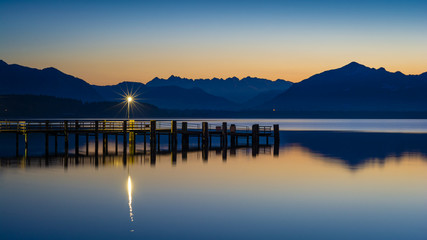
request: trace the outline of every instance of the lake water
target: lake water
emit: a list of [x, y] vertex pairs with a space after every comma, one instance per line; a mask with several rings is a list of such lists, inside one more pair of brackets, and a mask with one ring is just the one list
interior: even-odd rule
[[279, 148], [275, 151], [274, 146], [262, 146], [256, 155], [252, 154], [252, 149], [244, 147], [224, 150], [214, 148], [204, 158], [201, 151], [194, 148], [188, 152], [168, 153], [166, 148], [153, 159], [151, 153], [143, 154], [139, 144], [136, 156], [117, 154], [94, 156], [43, 156], [44, 137], [38, 136], [30, 137], [29, 158], [14, 157], [14, 136], [0, 135], [0, 239], [400, 239], [427, 240], [427, 121], [420, 120], [231, 120], [226, 122], [243, 125], [257, 123], [264, 125], [279, 123], [282, 130]]

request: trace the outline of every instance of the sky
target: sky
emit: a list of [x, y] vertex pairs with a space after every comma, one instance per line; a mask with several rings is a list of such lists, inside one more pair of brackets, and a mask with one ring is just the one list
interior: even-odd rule
[[427, 71], [427, 1], [408, 0], [404, 1], [387, 0], [329, 1], [302, 0], [298, 1], [242, 1], [170, 1], [166, 0], [134, 1], [75, 1], [60, 0], [10, 1], [0, 0], [0, 58], [10, 64], [14, 63], [35, 68], [55, 67], [66, 73], [83, 79], [92, 84], [107, 85], [127, 81], [147, 82], [155, 77], [166, 78], [172, 75], [190, 78], [235, 77], [241, 78], [248, 76], [272, 79], [282, 79], [298, 82], [325, 70], [342, 67], [353, 60], [373, 68], [385, 67], [389, 71], [400, 71], [406, 74], [419, 74]]

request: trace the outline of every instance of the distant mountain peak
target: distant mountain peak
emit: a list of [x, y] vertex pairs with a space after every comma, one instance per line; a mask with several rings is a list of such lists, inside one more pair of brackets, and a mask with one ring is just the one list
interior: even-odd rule
[[0, 60], [0, 66], [3, 65], [9, 65], [7, 63], [2, 60]]
[[50, 67], [42, 69], [42, 71], [50, 72], [61, 73], [63, 73], [61, 71], [53, 67]]
[[343, 68], [349, 68], [353, 69], [358, 68], [369, 68], [367, 67], [366, 66], [361, 64], [354, 61], [344, 66]]
[[179, 76], [172, 75], [166, 80], [190, 80], [192, 79], [183, 78]]

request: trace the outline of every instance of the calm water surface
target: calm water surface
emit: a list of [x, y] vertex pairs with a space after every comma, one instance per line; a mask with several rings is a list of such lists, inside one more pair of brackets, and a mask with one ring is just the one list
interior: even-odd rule
[[[259, 154], [253, 156], [251, 148], [228, 149], [225, 153], [219, 149], [209, 150], [207, 159], [202, 157], [202, 151], [193, 150], [185, 154], [178, 152], [176, 156], [166, 151], [157, 155], [154, 162], [149, 153], [145, 155], [140, 153], [135, 156], [112, 155], [104, 156], [51, 156], [47, 158], [37, 152], [37, 144], [29, 151], [34, 155], [26, 159], [11, 157], [8, 152], [14, 153], [14, 138], [0, 136], [2, 158], [0, 168], [0, 239], [348, 239], [427, 239], [427, 134], [410, 132], [400, 133], [393, 128], [383, 130], [371, 125], [362, 132], [348, 131], [296, 131], [282, 131], [278, 155], [272, 146], [261, 147]], [[427, 128], [421, 124], [415, 128], [409, 121], [398, 129]], [[37, 143], [37, 136], [29, 140]], [[42, 135], [39, 144], [44, 144]]]

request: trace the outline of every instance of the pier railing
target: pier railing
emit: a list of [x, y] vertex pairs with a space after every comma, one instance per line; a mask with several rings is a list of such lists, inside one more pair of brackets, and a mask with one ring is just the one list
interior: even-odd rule
[[259, 126], [259, 133], [266, 134], [268, 134], [272, 132], [272, 127], [270, 126]]
[[[66, 130], [71, 132], [76, 131], [118, 131], [116, 132], [123, 131], [123, 121], [97, 121], [93, 120], [75, 121], [41, 121], [34, 120], [30, 121], [0, 121], [0, 132], [17, 132], [17, 131], [22, 133], [27, 132], [57, 132]], [[150, 121], [134, 121], [132, 120], [127, 122], [127, 131], [135, 131], [137, 130], [142, 131], [148, 131], [150, 128]], [[157, 122], [157, 129], [163, 129], [170, 128], [170, 123], [162, 122]]]
[[[0, 132], [6, 132], [8, 131], [13, 132], [20, 131], [18, 132], [36, 131], [34, 132], [43, 131], [62, 131], [65, 129], [69, 131], [96, 131], [94, 130], [103, 131], [123, 131], [123, 121], [109, 121], [105, 120], [101, 121], [90, 120], [74, 121], [41, 121], [35, 120], [33, 121], [0, 121]], [[150, 121], [137, 121], [131, 120], [127, 122], [127, 130], [132, 131], [146, 131], [150, 130]], [[156, 130], [166, 130], [171, 129], [171, 121], [156, 121]], [[251, 126], [239, 125], [235, 125], [234, 129], [236, 132], [247, 133], [252, 131]], [[209, 130], [215, 132], [221, 132], [224, 126], [220, 124], [209, 124]], [[259, 133], [264, 134], [272, 133], [272, 126], [259, 126]], [[187, 123], [187, 130], [201, 130], [202, 128], [201, 124], [193, 123]], [[182, 123], [178, 123], [177, 129], [182, 130]]]

